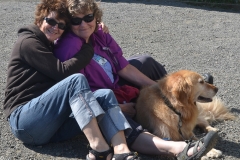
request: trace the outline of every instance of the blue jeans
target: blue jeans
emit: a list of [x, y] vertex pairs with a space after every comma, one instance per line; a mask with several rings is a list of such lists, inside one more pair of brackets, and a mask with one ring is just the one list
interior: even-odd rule
[[91, 92], [90, 88], [86, 79], [82, 74], [75, 74], [65, 79], [53, 86], [41, 95], [40, 96], [17, 108], [10, 116], [9, 121], [12, 133], [20, 140], [27, 144], [40, 145], [50, 142], [56, 142], [69, 139], [81, 133], [83, 128], [94, 118], [97, 118], [98, 124], [107, 142], [109, 143], [114, 135], [121, 130], [125, 130], [125, 134], [129, 134], [131, 131], [131, 127], [124, 116], [112, 91], [108, 89], [101, 89], [94, 92]]

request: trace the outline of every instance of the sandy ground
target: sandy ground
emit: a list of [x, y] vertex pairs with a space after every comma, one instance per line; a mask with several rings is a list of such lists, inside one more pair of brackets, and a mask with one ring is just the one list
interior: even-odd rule
[[[239, 13], [229, 10], [225, 10], [189, 5], [180, 2], [167, 0], [149, 1], [138, 0], [138, 1], [129, 0], [109, 1], [102, 0], [101, 6], [104, 11], [104, 21], [108, 26], [112, 35], [122, 48], [126, 57], [136, 54], [148, 54], [154, 57], [156, 60], [165, 65], [168, 72], [172, 72], [182, 69], [188, 69], [203, 73], [209, 72], [213, 74], [215, 83], [220, 88], [217, 96], [222, 98], [225, 103], [229, 108], [237, 117], [236, 121], [228, 121], [215, 124], [220, 130], [219, 134], [220, 138], [217, 144], [216, 148], [223, 151], [223, 156], [218, 160], [235, 160], [240, 159], [240, 139], [239, 135], [240, 131], [240, 100], [239, 96], [240, 90], [240, 41], [240, 18]], [[87, 142], [84, 136], [80, 136], [66, 142], [41, 146], [33, 146], [25, 145], [13, 137], [5, 120], [1, 104], [0, 115], [0, 160], [6, 160], [19, 159], [23, 160], [48, 159], [60, 160], [61, 159], [84, 159], [88, 152], [86, 148]], [[1, 15], [0, 28], [0, 65], [1, 69], [0, 86], [0, 102], [3, 103], [4, 95], [4, 89], [6, 82], [6, 72], [8, 61], [12, 47], [17, 37], [17, 29], [21, 26], [28, 24], [33, 23], [34, 11], [38, 0], [0, 0], [0, 11]], [[148, 156], [140, 154], [143, 159], [167, 159], [164, 157]]]

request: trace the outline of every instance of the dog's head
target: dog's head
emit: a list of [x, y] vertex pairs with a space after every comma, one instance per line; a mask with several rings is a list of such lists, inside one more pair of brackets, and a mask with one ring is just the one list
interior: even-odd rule
[[218, 88], [212, 84], [206, 83], [201, 75], [195, 72], [187, 70], [180, 70], [180, 71], [169, 74], [166, 78], [165, 84], [167, 88], [167, 90], [173, 94], [177, 100], [182, 100], [180, 101], [188, 100], [186, 101], [197, 102], [195, 101], [202, 102], [211, 102], [213, 97], [215, 96], [218, 90]]

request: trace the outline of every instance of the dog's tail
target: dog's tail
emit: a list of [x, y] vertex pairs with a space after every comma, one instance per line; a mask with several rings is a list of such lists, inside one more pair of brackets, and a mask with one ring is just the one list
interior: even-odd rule
[[229, 110], [225, 105], [221, 99], [215, 96], [213, 99], [213, 101], [209, 103], [201, 103], [197, 102], [197, 105], [199, 109], [199, 112], [200, 116], [204, 117], [204, 119], [208, 121], [210, 123], [218, 121], [229, 120], [234, 120], [236, 118]]

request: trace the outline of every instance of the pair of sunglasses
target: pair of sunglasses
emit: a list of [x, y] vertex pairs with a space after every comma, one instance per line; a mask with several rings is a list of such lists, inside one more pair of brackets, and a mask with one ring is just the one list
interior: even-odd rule
[[59, 29], [64, 30], [66, 29], [66, 25], [64, 23], [60, 23], [56, 22], [56, 20], [52, 18], [49, 18], [45, 17], [44, 20], [46, 20], [47, 23], [52, 26], [56, 26], [57, 23]]
[[94, 19], [94, 14], [89, 14], [87, 15], [86, 15], [82, 18], [75, 17], [71, 18], [71, 24], [74, 25], [79, 25], [83, 22], [81, 21], [85, 21], [87, 23], [92, 22]]

